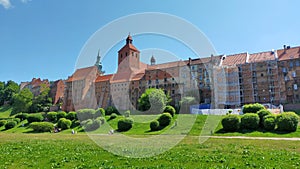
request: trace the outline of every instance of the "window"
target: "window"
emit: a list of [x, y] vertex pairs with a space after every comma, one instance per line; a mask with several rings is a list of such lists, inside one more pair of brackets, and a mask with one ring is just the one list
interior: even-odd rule
[[202, 80], [203, 78], [201, 74], [199, 77], [199, 80]]
[[125, 55], [126, 56], [129, 54], [126, 52]]
[[149, 79], [148, 84], [151, 84], [151, 80], [150, 81]]
[[261, 77], [265, 76], [263, 75], [265, 74], [261, 73]]
[[294, 77], [296, 77], [296, 72], [294, 70], [292, 73], [292, 77], [296, 78]]
[[121, 53], [120, 57], [122, 58], [123, 57]]
[[290, 68], [294, 67], [293, 66], [293, 61], [290, 61], [289, 64]]
[[158, 78], [157, 80], [156, 78], [156, 84], [160, 83], [159, 82]]
[[134, 56], [134, 52], [132, 52], [132, 56]]
[[172, 90], [172, 94], [175, 94], [175, 90]]
[[167, 78], [164, 78], [164, 82], [167, 82]]
[[288, 70], [284, 67], [283, 66], [282, 70], [285, 74], [287, 71]]
[[298, 88], [297, 84], [295, 84], [293, 85], [294, 89], [295, 90], [299, 89]]
[[296, 64], [294, 65], [299, 66], [300, 66], [300, 61], [298, 60], [296, 60]]

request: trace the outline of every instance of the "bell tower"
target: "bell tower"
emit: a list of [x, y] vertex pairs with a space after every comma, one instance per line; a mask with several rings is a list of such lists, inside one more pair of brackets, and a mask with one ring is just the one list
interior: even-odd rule
[[131, 36], [130, 37], [130, 33], [126, 39], [126, 43], [118, 52], [118, 71], [125, 71], [129, 69], [140, 69], [140, 51], [132, 44], [133, 40]]

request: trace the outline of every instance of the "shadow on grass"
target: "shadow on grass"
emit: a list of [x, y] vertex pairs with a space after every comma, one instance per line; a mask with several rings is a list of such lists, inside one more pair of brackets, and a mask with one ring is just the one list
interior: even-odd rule
[[222, 128], [215, 132], [216, 134], [220, 134], [235, 133], [246, 134], [254, 132], [269, 133], [282, 135], [292, 133], [295, 131], [285, 131], [273, 130], [269, 130], [261, 129], [261, 128], [254, 130], [256, 129], [252, 130], [246, 129], [241, 129], [237, 131], [226, 131]]

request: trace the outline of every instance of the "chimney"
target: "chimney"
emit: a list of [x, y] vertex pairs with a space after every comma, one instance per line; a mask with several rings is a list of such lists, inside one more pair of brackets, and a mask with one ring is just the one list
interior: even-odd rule
[[283, 45], [283, 48], [286, 49], [286, 45]]

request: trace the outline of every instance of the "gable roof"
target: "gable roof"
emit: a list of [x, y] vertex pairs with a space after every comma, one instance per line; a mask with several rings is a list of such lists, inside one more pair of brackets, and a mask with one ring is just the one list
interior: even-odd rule
[[277, 50], [278, 59], [281, 60], [286, 60], [300, 58], [300, 46], [296, 47], [290, 48], [289, 49], [285, 49]]
[[230, 66], [244, 64], [246, 63], [247, 55], [246, 51], [245, 53], [242, 53], [230, 55], [226, 56], [224, 60], [222, 61], [222, 65], [226, 66]]
[[100, 75], [98, 76], [97, 77], [95, 81], [95, 82], [99, 82], [110, 81], [110, 80], [113, 76], [113, 74], [110, 74], [101, 76]]
[[81, 68], [76, 70], [72, 76], [68, 78], [66, 82], [78, 81], [79, 80], [84, 80], [91, 72], [98, 71], [97, 67], [95, 66], [90, 66], [92, 67]]

